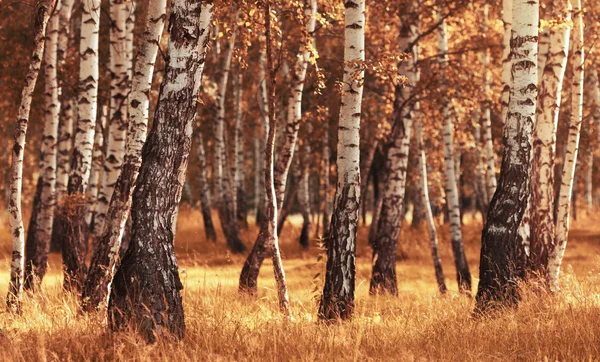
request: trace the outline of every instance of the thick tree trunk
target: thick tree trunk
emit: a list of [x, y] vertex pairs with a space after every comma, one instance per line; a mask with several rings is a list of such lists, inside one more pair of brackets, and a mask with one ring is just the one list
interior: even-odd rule
[[115, 185], [120, 174], [124, 157], [128, 118], [126, 101], [129, 93], [129, 67], [127, 33], [127, 22], [130, 12], [130, 2], [124, 2], [120, 0], [110, 0], [110, 16], [112, 21], [110, 25], [110, 53], [109, 72], [111, 77], [110, 84], [110, 108], [108, 128], [108, 135], [106, 143], [106, 154], [98, 198], [95, 218], [93, 227], [94, 243], [100, 238], [103, 232], [105, 218]]
[[199, 167], [200, 200], [206, 238], [207, 240], [216, 241], [216, 231], [212, 220], [210, 192], [207, 175], [207, 168], [205, 152], [202, 136], [202, 134], [198, 131], [197, 146], [197, 152]]
[[[217, 206], [221, 226], [229, 248], [234, 253], [242, 253], [247, 249], [240, 238], [239, 229], [235, 212], [235, 201], [237, 194], [234, 194], [235, 190], [232, 185], [227, 159], [227, 148], [225, 138], [225, 98], [236, 36], [236, 27], [234, 27], [232, 34], [225, 48], [217, 95], [217, 123], [215, 139], [215, 154], [217, 193]], [[237, 23], [237, 14], [234, 19]]]
[[511, 87], [509, 108], [504, 130], [504, 150], [499, 183], [491, 202], [482, 236], [482, 245], [480, 261], [480, 281], [476, 298], [476, 310], [481, 313], [502, 305], [515, 306], [518, 302], [516, 261], [518, 245], [518, 229], [526, 207], [529, 194], [529, 176], [533, 129], [537, 98], [537, 44], [538, 36], [539, 2], [530, 0], [513, 0], [513, 23], [511, 39]]
[[345, 25], [344, 46], [344, 72], [340, 113], [338, 129], [337, 160], [337, 187], [331, 226], [327, 239], [327, 261], [326, 274], [323, 292], [320, 302], [318, 315], [320, 320], [345, 319], [352, 318], [354, 310], [356, 235], [359, 220], [360, 188], [360, 121], [364, 72], [360, 66], [352, 66], [356, 62], [361, 63], [365, 58], [364, 50], [365, 20], [365, 0], [349, 0], [345, 2], [344, 21]]
[[[288, 117], [286, 125], [282, 149], [279, 153], [273, 174], [277, 215], [282, 210], [286, 187], [288, 174], [294, 151], [296, 146], [298, 131], [301, 119], [301, 103], [306, 71], [311, 58], [311, 52], [309, 44], [312, 44], [316, 20], [317, 6], [317, 0], [304, 0], [304, 12], [307, 20], [304, 44], [300, 50], [301, 54], [298, 58], [293, 77], [292, 89], [288, 106]], [[268, 242], [263, 233], [259, 233], [253, 247], [244, 264], [240, 277], [239, 292], [257, 295], [256, 285], [259, 271], [266, 254], [267, 246], [264, 244]], [[269, 103], [269, 131], [275, 115], [273, 108], [275, 104]], [[279, 217], [278, 223], [282, 226], [283, 217]], [[281, 234], [281, 228], [276, 228], [276, 233]], [[265, 227], [261, 225], [261, 229]]]
[[106, 300], [115, 269], [119, 262], [119, 251], [128, 240], [126, 236], [126, 224], [129, 217], [133, 194], [142, 160], [142, 148], [146, 140], [149, 114], [149, 96], [151, 89], [151, 83], [160, 39], [164, 28], [167, 0], [153, 0], [148, 5], [146, 26], [137, 58], [131, 93], [129, 97], [129, 115], [130, 119], [124, 161], [121, 174], [116, 185], [104, 225], [102, 236], [99, 240], [97, 248], [93, 255], [82, 297], [83, 310], [93, 310]]
[[[553, 18], [560, 24], [549, 29], [549, 42], [546, 46], [547, 55], [543, 58], [546, 62], [543, 70], [544, 74], [541, 78], [541, 86], [538, 99], [539, 103], [536, 116], [537, 120], [533, 136], [533, 156], [531, 168], [531, 196], [530, 203], [531, 231], [529, 247], [529, 253], [525, 267], [526, 274], [536, 274], [543, 280], [547, 280], [548, 274], [548, 252], [553, 248], [555, 235], [554, 206], [554, 163], [556, 148], [556, 133], [561, 103], [562, 84], [567, 64], [567, 56], [569, 47], [570, 27], [570, 9], [567, 1], [562, 1], [553, 5]], [[542, 47], [540, 43], [540, 52]]]
[[87, 250], [87, 235], [85, 221], [85, 215], [86, 193], [91, 170], [92, 154], [96, 121], [99, 71], [98, 52], [98, 39], [100, 16], [100, 0], [91, 0], [82, 2], [81, 40], [79, 49], [81, 56], [80, 62], [78, 104], [78, 115], [73, 156], [71, 163], [71, 173], [67, 190], [69, 195], [62, 217], [63, 246], [64, 286], [66, 290], [72, 290], [81, 291], [85, 278], [86, 268], [85, 261]]
[[139, 178], [133, 199], [132, 214], [134, 231], [131, 242], [112, 283], [109, 310], [109, 325], [114, 330], [120, 330], [131, 326], [153, 343], [157, 337], [168, 332], [179, 339], [183, 338], [185, 327], [182, 300], [180, 292], [183, 287], [179, 277], [178, 266], [174, 251], [172, 227], [178, 204], [181, 198], [192, 140], [193, 123], [196, 116], [199, 89], [204, 66], [213, 4], [192, 0], [174, 0], [171, 9], [169, 30], [168, 61], [160, 92], [152, 129], [142, 151], [143, 162], [139, 171]]
[[24, 275], [25, 243], [21, 204], [23, 164], [26, 136], [33, 94], [40, 70], [44, 52], [46, 27], [52, 11], [57, 0], [46, 0], [37, 2], [34, 11], [33, 50], [32, 55], [21, 96], [21, 101], [18, 113], [14, 137], [14, 145], [12, 149], [12, 155], [10, 179], [10, 196], [8, 209], [13, 248], [10, 273], [10, 280], [6, 302], [8, 310], [12, 312], [20, 312], [23, 291]]
[[[452, 249], [454, 256], [454, 260], [457, 272], [457, 279], [459, 291], [465, 293], [470, 294], [471, 290], [471, 276], [465, 254], [462, 239], [459, 192], [457, 182], [457, 176], [455, 166], [455, 157], [453, 131], [454, 133], [453, 117], [450, 113], [450, 100], [445, 97], [442, 101], [443, 132], [444, 154], [444, 171], [446, 179], [446, 197], [449, 216]], [[447, 94], [448, 85], [444, 74], [448, 64], [448, 45], [446, 23], [442, 21], [438, 33], [438, 43], [439, 51], [442, 55], [438, 57], [440, 64], [440, 78], [442, 94]]]
[[572, 44], [573, 78], [571, 87], [572, 101], [572, 110], [566, 151], [563, 165], [560, 189], [558, 199], [558, 209], [556, 223], [556, 237], [555, 244], [550, 253], [548, 268], [551, 290], [559, 291], [559, 274], [566, 247], [570, 223], [569, 217], [577, 158], [582, 120], [583, 106], [584, 62], [584, 49], [583, 18], [581, 0], [575, 0], [573, 10], [573, 18], [574, 24], [572, 36]]
[[[407, 76], [408, 85], [400, 84], [396, 85], [394, 107], [391, 123], [393, 126], [387, 150], [385, 164], [385, 178], [383, 183], [382, 204], [375, 236], [371, 245], [373, 249], [372, 273], [369, 294], [380, 294], [389, 293], [393, 295], [398, 295], [396, 272], [396, 259], [397, 245], [404, 213], [407, 171], [412, 122], [412, 105], [407, 104], [416, 81], [415, 64], [418, 55], [413, 48], [409, 57], [401, 62], [398, 67], [399, 74]], [[417, 27], [418, 15], [416, 11], [411, 11], [401, 17], [401, 25], [399, 39], [399, 49], [406, 49], [417, 37]]]
[[38, 182], [42, 184], [38, 202], [33, 205], [34, 210], [30, 219], [29, 230], [27, 237], [26, 254], [25, 289], [33, 289], [40, 283], [46, 272], [55, 208], [55, 198], [57, 147], [58, 130], [60, 106], [59, 95], [59, 88], [57, 76], [57, 49], [59, 25], [60, 2], [57, 2], [53, 13], [48, 21], [46, 32], [44, 59], [45, 87], [44, 95], [45, 111], [45, 122], [40, 161], [40, 174]]

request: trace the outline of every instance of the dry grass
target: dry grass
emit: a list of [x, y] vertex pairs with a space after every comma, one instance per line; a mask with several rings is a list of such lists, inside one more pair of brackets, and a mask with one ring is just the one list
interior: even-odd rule
[[[237, 293], [237, 280], [243, 258], [228, 255], [221, 239], [217, 244], [205, 242], [200, 215], [196, 212], [183, 212], [178, 230], [177, 247], [185, 290], [186, 338], [178, 343], [160, 342], [149, 347], [132, 334], [113, 334], [108, 332], [101, 315], [80, 316], [74, 299], [61, 291], [59, 256], [52, 256], [50, 276], [45, 280], [43, 293], [25, 299], [23, 317], [0, 312], [0, 360], [48, 361], [161, 360], [378, 360], [453, 360], [457, 361], [524, 360], [598, 360], [600, 356], [600, 278], [598, 272], [600, 227], [597, 220], [575, 222], [567, 254], [562, 295], [541, 297], [528, 292], [518, 311], [510, 311], [495, 319], [473, 319], [471, 315], [473, 301], [455, 294], [456, 285], [448, 239], [442, 242], [442, 254], [450, 295], [443, 298], [437, 296], [425, 230], [406, 232], [401, 238], [400, 255], [406, 256], [398, 265], [400, 297], [368, 297], [368, 283], [370, 274], [369, 249], [365, 242], [367, 230], [361, 228], [358, 252], [357, 309], [354, 321], [328, 326], [316, 322], [316, 298], [322, 282], [323, 262], [317, 262], [318, 251], [301, 252], [296, 242], [300, 230], [292, 225], [284, 231], [282, 246], [295, 320], [290, 322], [279, 316], [270, 263], [264, 266], [260, 280], [260, 299], [254, 300], [240, 297]], [[473, 274], [477, 276], [480, 226], [465, 226], [465, 243]], [[0, 293], [3, 297], [7, 290], [9, 243], [7, 230], [0, 230]], [[252, 241], [257, 230], [253, 227], [243, 235], [247, 242]]]

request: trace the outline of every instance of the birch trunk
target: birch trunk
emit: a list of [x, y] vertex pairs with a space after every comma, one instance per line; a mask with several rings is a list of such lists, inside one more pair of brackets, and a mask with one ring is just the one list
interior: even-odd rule
[[85, 201], [91, 169], [93, 144], [96, 122], [99, 71], [98, 52], [98, 39], [100, 16], [100, 0], [91, 0], [82, 2], [81, 38], [79, 50], [81, 55], [80, 64], [78, 102], [78, 118], [75, 136], [75, 141], [71, 163], [71, 173], [68, 185], [69, 200], [65, 206], [62, 230], [64, 234], [63, 241], [64, 288], [68, 291], [72, 290], [81, 291], [85, 279], [86, 267], [85, 262], [87, 250], [87, 235], [85, 221]]
[[102, 234], [107, 210], [118, 178], [120, 174], [124, 156], [127, 131], [127, 107], [126, 102], [129, 91], [128, 57], [127, 26], [131, 3], [120, 0], [110, 0], [110, 16], [112, 21], [110, 25], [110, 51], [109, 72], [111, 77], [110, 84], [110, 107], [106, 154], [96, 210], [96, 215], [93, 227], [94, 243]]
[[216, 241], [216, 233], [212, 219], [210, 193], [207, 175], [207, 166], [202, 134], [198, 131], [197, 146], [197, 153], [199, 165], [200, 200], [202, 216], [203, 216], [205, 235], [207, 240]]
[[24, 230], [21, 205], [23, 164], [26, 136], [33, 94], [40, 70], [44, 52], [46, 27], [57, 0], [46, 0], [37, 2], [34, 9], [33, 50], [31, 59], [21, 95], [21, 101], [18, 113], [14, 138], [14, 145], [12, 149], [12, 155], [10, 179], [10, 195], [8, 209], [13, 248], [11, 261], [10, 278], [6, 303], [10, 312], [21, 312], [21, 304], [23, 291], [25, 247]]
[[324, 192], [323, 203], [324, 207], [323, 214], [323, 220], [322, 235], [327, 235], [329, 231], [329, 225], [331, 217], [331, 206], [330, 183], [330, 162], [331, 154], [330, 156], [329, 133], [330, 125], [327, 119], [325, 126], [323, 136], [323, 148], [322, 152], [323, 162], [323, 194]]
[[[297, 167], [297, 175], [296, 179], [299, 184], [299, 188], [297, 196], [298, 203], [303, 219], [303, 223], [299, 243], [303, 249], [309, 249], [309, 241], [311, 225], [310, 188], [310, 166], [311, 148], [308, 139], [303, 146], [303, 157], [298, 158]], [[310, 123], [307, 123], [307, 134], [312, 134], [312, 128]]]
[[557, 24], [548, 29], [549, 37], [545, 67], [543, 69], [544, 74], [541, 78], [541, 86], [538, 100], [539, 104], [536, 114], [537, 120], [534, 130], [533, 139], [533, 156], [531, 168], [531, 230], [528, 261], [526, 265], [526, 272], [539, 275], [544, 282], [548, 277], [548, 252], [553, 248], [555, 235], [554, 206], [554, 163], [556, 148], [556, 133], [561, 103], [562, 85], [567, 64], [567, 57], [569, 45], [571, 15], [570, 2], [562, 1], [553, 5], [553, 17]]
[[477, 164], [475, 172], [476, 176], [475, 189], [480, 206], [483, 219], [489, 206], [489, 202], [491, 198], [488, 194], [487, 182], [485, 168], [486, 168], [485, 157], [480, 153], [481, 137], [481, 128], [479, 124], [479, 113], [476, 113], [473, 117], [473, 131], [472, 131], [475, 143], [474, 153], [477, 160]]
[[234, 83], [235, 122], [234, 139], [234, 170], [233, 175], [235, 199], [235, 210], [236, 220], [242, 223], [242, 227], [248, 228], [247, 215], [247, 202], [244, 181], [244, 151], [243, 128], [243, 93], [242, 70], [239, 66], [235, 76]]
[[25, 289], [33, 289], [40, 284], [46, 272], [55, 209], [56, 157], [60, 106], [59, 97], [59, 88], [57, 76], [57, 48], [59, 25], [60, 2], [58, 2], [47, 24], [44, 57], [44, 68], [45, 80], [44, 101], [45, 105], [43, 142], [41, 147], [40, 168], [40, 175], [38, 180], [41, 184], [39, 202], [33, 204], [34, 210], [30, 219], [29, 230], [27, 237], [26, 251]]
[[[501, 113], [501, 122], [506, 122], [508, 113], [509, 102], [512, 78], [511, 72], [512, 60], [510, 40], [511, 39], [513, 10], [513, 0], [502, 0], [502, 18], [504, 30], [503, 37], [502, 76]], [[488, 195], [491, 199], [494, 195]]]
[[539, 14], [539, 2], [530, 0], [513, 0], [513, 23], [511, 39], [511, 86], [508, 116], [504, 129], [504, 150], [501, 171], [498, 186], [491, 202], [482, 236], [482, 245], [480, 261], [480, 279], [476, 300], [476, 311], [481, 313], [502, 305], [515, 306], [518, 302], [516, 261], [518, 245], [518, 229], [526, 207], [529, 193], [529, 174], [533, 131], [537, 98], [537, 49]]
[[[496, 173], [495, 164], [496, 164], [493, 140], [492, 138], [491, 121], [491, 115], [489, 94], [491, 94], [489, 75], [489, 50], [485, 49], [482, 57], [483, 89], [485, 98], [482, 107], [482, 119], [483, 141], [485, 150], [486, 164], [486, 183], [488, 199], [488, 203], [494, 193], [497, 186]], [[484, 36], [487, 36], [488, 24], [487, 26], [489, 5], [485, 3], [483, 10], [483, 23], [482, 32]]]
[[567, 148], [563, 165], [560, 189], [558, 197], [558, 208], [556, 224], [556, 237], [555, 244], [550, 253], [548, 268], [550, 285], [553, 291], [559, 291], [559, 274], [566, 247], [570, 223], [570, 211], [575, 170], [577, 159], [582, 120], [583, 107], [584, 59], [583, 11], [581, 5], [581, 0], [574, 0], [573, 15], [574, 24], [572, 36], [572, 42], [573, 80], [571, 85], [572, 103], [572, 111], [568, 135]]
[[[411, 105], [407, 104], [416, 81], [415, 68], [414, 64], [418, 55], [413, 48], [409, 57], [401, 62], [398, 67], [399, 74], [407, 77], [409, 84], [396, 84], [395, 94], [394, 109], [392, 116], [392, 131], [387, 149], [384, 169], [385, 175], [380, 215], [375, 236], [371, 245], [373, 249], [372, 266], [372, 273], [369, 294], [382, 294], [389, 293], [393, 295], [398, 295], [396, 272], [396, 262], [397, 244], [404, 214], [407, 168], [412, 124]], [[418, 12], [413, 11], [401, 16], [401, 25], [399, 39], [399, 49], [407, 49], [417, 36], [417, 30]]]
[[119, 253], [130, 212], [132, 202], [132, 198], [142, 161], [142, 148], [146, 140], [149, 114], [149, 97], [155, 61], [157, 56], [159, 43], [164, 27], [166, 16], [167, 0], [153, 0], [148, 4], [146, 26], [142, 36], [142, 40], [136, 61], [131, 93], [129, 97], [129, 126], [124, 161], [121, 174], [115, 187], [108, 212], [97, 248], [93, 255], [82, 296], [82, 302], [84, 310], [93, 310], [106, 300], [115, 271], [116, 266], [119, 262]]
[[64, 102], [60, 110], [60, 118], [58, 132], [57, 155], [56, 200], [61, 201], [67, 192], [67, 188], [70, 170], [70, 163], [72, 148], [72, 140], [74, 113], [74, 110], [76, 106], [74, 98]]
[[[256, 137], [256, 142], [258, 142], [260, 156], [265, 154], [265, 145], [266, 135], [268, 134], [269, 116], [265, 70], [266, 57], [263, 51], [261, 52], [259, 62], [259, 77], [260, 81], [259, 92], [259, 104], [261, 112], [261, 124], [264, 137]], [[266, 200], [264, 180], [264, 157], [257, 157], [257, 179], [258, 201], [256, 213], [256, 221], [257, 225], [261, 225], [266, 211]]]
[[327, 264], [325, 281], [318, 314], [320, 320], [345, 319], [352, 318], [354, 310], [356, 235], [359, 220], [360, 188], [360, 124], [364, 74], [363, 64], [365, 57], [365, 0], [349, 0], [345, 2], [344, 21], [345, 25], [344, 44], [344, 70], [341, 105], [338, 129], [337, 160], [337, 187], [330, 230], [327, 239]]
[[[457, 177], [455, 165], [455, 158], [453, 132], [454, 130], [453, 117], [450, 113], [450, 100], [445, 97], [442, 101], [443, 133], [444, 151], [444, 170], [446, 181], [446, 197], [449, 214], [450, 228], [452, 249], [454, 256], [454, 260], [457, 272], [457, 281], [460, 292], [470, 294], [471, 290], [471, 276], [465, 254], [462, 239], [459, 192], [457, 182]], [[440, 26], [438, 33], [438, 46], [440, 55], [438, 59], [440, 64], [440, 78], [442, 94], [447, 94], [448, 85], [445, 76], [445, 71], [448, 66], [448, 59], [447, 55], [448, 49], [447, 30], [445, 20]]]
[[247, 249], [240, 238], [238, 226], [235, 211], [235, 202], [236, 196], [234, 192], [229, 174], [229, 169], [227, 165], [227, 148], [225, 138], [225, 98], [234, 46], [236, 37], [236, 26], [225, 48], [224, 53], [221, 76], [218, 86], [217, 99], [217, 123], [215, 139], [215, 162], [217, 170], [216, 174], [217, 186], [217, 199], [219, 218], [229, 249], [234, 253], [242, 253]]
[[199, 89], [206, 56], [209, 31], [213, 4], [192, 0], [174, 0], [171, 9], [169, 30], [168, 61], [160, 92], [152, 129], [142, 151], [143, 162], [139, 171], [139, 180], [133, 197], [132, 216], [134, 233], [111, 287], [109, 310], [109, 324], [112, 330], [121, 330], [131, 326], [151, 342], [155, 342], [158, 336], [170, 333], [179, 339], [183, 339], [185, 327], [181, 293], [183, 287], [180, 278], [174, 248], [172, 228], [178, 204], [181, 198], [192, 140], [193, 125], [196, 115]]
[[[317, 0], [305, 0], [304, 5], [305, 16], [307, 20], [306, 31], [306, 39], [297, 62], [293, 77], [292, 91], [289, 100], [287, 121], [282, 149], [279, 153], [273, 176], [277, 216], [282, 210], [288, 174], [297, 140], [297, 136], [301, 118], [301, 104], [302, 94], [306, 72], [311, 55], [309, 44], [313, 41], [316, 18], [317, 6]], [[252, 249], [245, 262], [240, 275], [239, 291], [252, 295], [257, 295], [257, 282], [259, 271], [268, 249], [268, 241], [264, 233], [259, 233]], [[275, 104], [269, 103], [269, 135], [276, 115], [272, 109]], [[276, 232], [281, 233], [281, 229], [276, 227]], [[279, 216], [279, 226], [283, 218]], [[261, 229], [268, 225], [261, 225]]]
[[92, 166], [87, 194], [88, 195], [87, 202], [85, 220], [87, 228], [87, 232], [93, 232], [94, 222], [98, 201], [100, 181], [102, 174], [102, 169], [105, 163], [103, 151], [104, 143], [104, 138], [103, 131], [107, 122], [108, 108], [104, 105], [101, 112], [100, 121], [96, 123], [96, 127], [94, 139], [94, 147], [92, 157]]

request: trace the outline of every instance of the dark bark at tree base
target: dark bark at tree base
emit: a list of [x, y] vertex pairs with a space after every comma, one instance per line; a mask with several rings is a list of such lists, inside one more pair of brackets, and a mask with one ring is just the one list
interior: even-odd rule
[[63, 286], [65, 290], [80, 293], [86, 278], [87, 268], [85, 263], [87, 252], [87, 239], [85, 239], [87, 226], [85, 222], [85, 216], [86, 208], [84, 198], [80, 195], [77, 194], [65, 196], [65, 203], [61, 213], [57, 214], [58, 223], [58, 227], [63, 236], [62, 253], [63, 262], [64, 280]]
[[243, 229], [248, 229], [248, 223], [247, 219], [248, 209], [246, 195], [245, 191], [242, 189], [238, 189], [237, 192], [237, 215], [236, 215], [238, 223], [240, 224]]
[[32, 211], [27, 232], [25, 250], [25, 269], [24, 290], [35, 290], [40, 283], [46, 273], [49, 248], [49, 246], [41, 245], [39, 240], [37, 240], [36, 235], [38, 225], [37, 221], [42, 206], [41, 199], [41, 195], [43, 187], [43, 178], [39, 175], [32, 205]]
[[255, 296], [258, 294], [257, 285], [258, 276], [262, 265], [268, 253], [266, 242], [266, 231], [264, 230], [267, 226], [268, 220], [265, 218], [253, 247], [250, 253], [246, 259], [242, 270], [240, 274], [239, 285], [238, 289], [240, 293]]
[[232, 210], [230, 210], [230, 207], [223, 202], [221, 202], [218, 208], [218, 212], [223, 232], [225, 236], [228, 247], [230, 251], [236, 254], [240, 254], [246, 252], [247, 248], [241, 240], [239, 234], [239, 230], [236, 218], [232, 215]]
[[369, 291], [369, 295], [381, 295], [389, 293], [394, 296], [398, 296], [397, 280], [395, 266], [396, 268], [396, 243], [389, 243], [389, 245], [385, 245], [381, 250], [373, 252], [374, 263], [373, 265]]
[[304, 219], [300, 237], [299, 242], [302, 248], [306, 250], [310, 247], [310, 241], [309, 243], [311, 223], [310, 216], [310, 215], [306, 213], [303, 213], [303, 219]]
[[[354, 309], [354, 296], [356, 272], [355, 267], [355, 235], [350, 234], [355, 231], [359, 221], [359, 206], [360, 200], [356, 194], [352, 195], [350, 189], [355, 185], [345, 185], [339, 192], [333, 215], [329, 234], [326, 239], [327, 253], [326, 277], [322, 296], [320, 302], [318, 314], [320, 320], [350, 319], [353, 315]], [[360, 185], [360, 178], [354, 183]]]
[[216, 231], [213, 224], [210, 209], [206, 209], [203, 207], [201, 211], [202, 213], [204, 224], [205, 236], [207, 240], [215, 242], [216, 240]]

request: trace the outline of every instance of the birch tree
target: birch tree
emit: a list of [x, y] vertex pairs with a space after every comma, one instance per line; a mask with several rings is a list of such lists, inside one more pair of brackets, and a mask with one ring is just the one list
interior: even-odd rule
[[537, 49], [539, 14], [539, 2], [530, 0], [513, 0], [511, 41], [511, 75], [510, 101], [504, 128], [504, 149], [500, 176], [497, 189], [490, 205], [482, 236], [482, 245], [480, 261], [480, 280], [476, 297], [476, 311], [484, 312], [500, 305], [515, 306], [518, 301], [516, 288], [517, 272], [515, 265], [518, 245], [518, 229], [526, 209], [529, 192], [529, 173], [533, 131], [538, 90], [537, 85]]
[[555, 243], [550, 253], [548, 266], [550, 287], [554, 291], [559, 291], [559, 274], [566, 247], [570, 223], [570, 211], [575, 171], [577, 160], [583, 113], [583, 101], [584, 67], [585, 62], [584, 55], [583, 11], [580, 0], [575, 0], [573, 8], [573, 19], [574, 23], [572, 35], [572, 49], [573, 77], [571, 87], [572, 101], [571, 105], [572, 109], [566, 150], [563, 164], [561, 182], [558, 197], [558, 204], [556, 226], [556, 238]]
[[197, 152], [199, 171], [200, 197], [201, 211], [203, 218], [205, 234], [207, 240], [216, 241], [216, 233], [212, 219], [210, 193], [207, 175], [207, 165], [204, 144], [201, 133], [198, 131], [197, 142]]
[[145, 28], [137, 57], [129, 102], [129, 123], [124, 161], [121, 172], [111, 199], [103, 230], [96, 250], [93, 255], [82, 296], [82, 302], [84, 310], [93, 310], [106, 300], [115, 271], [119, 256], [127, 221], [129, 217], [134, 191], [142, 161], [142, 149], [147, 137], [151, 85], [160, 39], [165, 25], [167, 0], [153, 0], [148, 4]]
[[244, 177], [244, 151], [243, 128], [243, 93], [242, 70], [239, 65], [234, 80], [234, 117], [235, 121], [234, 138], [234, 147], [233, 178], [235, 202], [234, 205], [236, 218], [244, 227], [248, 228], [247, 217], [247, 204]]
[[87, 201], [85, 219], [87, 230], [93, 232], [97, 210], [99, 194], [101, 184], [100, 182], [103, 175], [102, 169], [103, 169], [105, 163], [104, 152], [104, 130], [107, 123], [108, 112], [109, 112], [108, 108], [105, 104], [102, 108], [100, 119], [96, 124], [96, 128], [94, 138], [94, 146], [92, 156], [92, 165], [87, 193], [88, 194]]
[[20, 312], [23, 291], [24, 277], [25, 240], [21, 206], [22, 188], [23, 164], [26, 137], [31, 107], [32, 97], [40, 70], [44, 52], [46, 27], [57, 0], [36, 1], [34, 9], [33, 46], [32, 55], [21, 95], [21, 100], [18, 112], [14, 137], [14, 145], [12, 149], [12, 154], [9, 189], [10, 195], [8, 207], [9, 223], [12, 239], [12, 255], [10, 271], [10, 281], [8, 286], [7, 307], [10, 312]]
[[337, 188], [334, 203], [334, 211], [328, 236], [326, 277], [318, 311], [319, 319], [325, 320], [336, 319], [348, 319], [353, 316], [354, 306], [356, 234], [359, 220], [360, 186], [360, 155], [359, 151], [360, 137], [360, 121], [364, 73], [363, 62], [365, 58], [364, 48], [365, 22], [365, 0], [350, 0], [345, 2], [344, 19], [345, 28], [344, 41], [344, 70], [342, 96], [338, 129], [337, 160]]
[[444, 169], [446, 181], [446, 198], [449, 214], [451, 241], [457, 273], [457, 281], [460, 292], [471, 293], [471, 276], [468, 264], [466, 258], [462, 238], [459, 196], [455, 160], [454, 139], [453, 135], [454, 131], [453, 117], [450, 113], [451, 102], [446, 96], [448, 88], [447, 81], [445, 77], [445, 73], [448, 66], [448, 48], [447, 29], [446, 22], [442, 21], [438, 30], [438, 47], [440, 55], [438, 59], [440, 66], [440, 88], [443, 96], [442, 100], [441, 113], [443, 120]]
[[77, 107], [78, 117], [71, 166], [71, 172], [67, 188], [69, 199], [63, 211], [63, 225], [60, 230], [64, 233], [63, 242], [64, 286], [66, 290], [81, 290], [85, 277], [86, 270], [85, 259], [87, 251], [87, 235], [85, 221], [85, 195], [90, 177], [94, 137], [96, 122], [99, 71], [98, 54], [98, 39], [100, 16], [100, 1], [96, 0], [82, 1], [81, 37], [79, 50], [80, 54], [79, 87]]
[[[382, 204], [375, 237], [371, 245], [373, 249], [373, 264], [370, 288], [370, 294], [389, 293], [393, 295], [398, 295], [396, 272], [396, 260], [397, 244], [401, 227], [406, 189], [406, 181], [412, 122], [412, 105], [407, 104], [416, 80], [414, 63], [417, 57], [413, 47], [410, 55], [399, 64], [398, 69], [399, 74], [407, 76], [408, 84], [397, 83], [395, 90], [394, 109], [391, 122], [392, 130], [390, 137], [390, 143], [386, 146], [385, 175], [383, 185]], [[412, 9], [401, 16], [401, 25], [399, 39], [400, 49], [406, 49], [417, 37], [417, 28], [418, 14], [416, 9]]]
[[127, 130], [127, 107], [126, 102], [129, 91], [129, 54], [127, 26], [131, 2], [124, 2], [120, 0], [110, 0], [110, 12], [111, 22], [109, 31], [110, 45], [110, 51], [109, 72], [111, 77], [110, 82], [110, 107], [108, 129], [108, 135], [106, 143], [106, 154], [97, 203], [96, 212], [93, 228], [95, 241], [101, 236], [108, 207], [115, 185], [120, 174], [124, 156]]
[[[483, 141], [485, 149], [486, 165], [486, 181], [488, 200], [485, 202], [489, 202], [495, 191], [497, 185], [495, 163], [495, 156], [491, 126], [491, 114], [489, 94], [490, 94], [489, 65], [489, 50], [484, 48], [481, 60], [482, 64], [482, 68], [484, 99], [482, 107], [482, 119]], [[482, 32], [484, 36], [487, 36], [488, 30], [488, 17], [489, 5], [484, 3], [483, 10], [483, 17]]]
[[554, 244], [555, 232], [554, 209], [554, 163], [556, 148], [556, 133], [561, 102], [562, 84], [567, 64], [567, 57], [569, 46], [571, 16], [570, 1], [562, 1], [553, 4], [553, 18], [554, 24], [548, 29], [549, 39], [545, 61], [544, 74], [541, 78], [541, 86], [538, 100], [539, 104], [536, 114], [537, 120], [533, 136], [533, 156], [531, 170], [531, 231], [528, 262], [526, 268], [528, 272], [538, 274], [543, 280], [547, 279], [548, 252]]
[[33, 289], [40, 283], [46, 271], [55, 209], [56, 162], [56, 147], [60, 109], [59, 92], [57, 73], [57, 49], [59, 25], [60, 2], [56, 2], [56, 6], [47, 24], [44, 57], [44, 72], [45, 76], [44, 93], [44, 131], [39, 164], [40, 168], [40, 175], [38, 179], [40, 193], [38, 201], [33, 203], [32, 216], [30, 220], [26, 246], [26, 252], [25, 289]]
[[109, 310], [109, 325], [114, 330], [119, 330], [132, 326], [150, 342], [154, 342], [158, 336], [169, 333], [179, 339], [183, 339], [185, 328], [184, 313], [180, 291], [184, 288], [180, 278], [174, 250], [172, 227], [178, 204], [181, 198], [192, 141], [192, 132], [197, 110], [198, 94], [206, 55], [213, 4], [194, 0], [174, 0], [171, 9], [169, 31], [168, 58], [152, 128], [142, 151], [143, 162], [139, 171], [139, 178], [133, 198], [132, 215], [134, 233], [111, 287]]
[[[510, 43], [512, 27], [513, 7], [513, 0], [502, 0], [502, 17], [504, 33], [503, 34], [503, 44], [502, 67], [502, 72], [501, 76], [502, 80], [501, 107], [501, 121], [504, 122], [507, 120], [508, 111], [512, 77], [511, 76], [512, 57], [511, 52], [511, 47]], [[488, 195], [491, 201], [492, 195]]]

